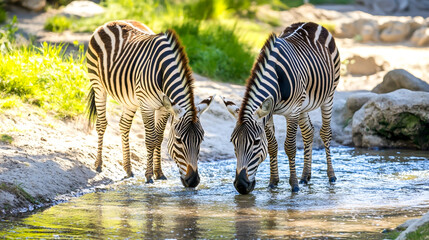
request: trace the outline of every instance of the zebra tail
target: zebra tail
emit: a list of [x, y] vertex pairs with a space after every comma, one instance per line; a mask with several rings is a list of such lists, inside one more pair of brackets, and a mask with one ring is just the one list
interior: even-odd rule
[[92, 128], [97, 118], [97, 113], [95, 101], [95, 92], [92, 86], [91, 85], [90, 91], [87, 97], [87, 108], [88, 124], [89, 128]]

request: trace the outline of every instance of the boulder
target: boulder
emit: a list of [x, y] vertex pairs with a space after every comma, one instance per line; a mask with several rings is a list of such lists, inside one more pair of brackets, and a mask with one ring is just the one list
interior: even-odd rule
[[46, 0], [20, 0], [21, 5], [26, 8], [33, 11], [38, 11], [43, 10], [43, 9], [46, 5]]
[[362, 18], [364, 19], [357, 19], [359, 20], [351, 19], [341, 22], [339, 22], [335, 30], [335, 37], [346, 38], [352, 38], [359, 34], [362, 38], [362, 41], [366, 42], [371, 41], [379, 41], [379, 25], [377, 21], [373, 19], [368, 19]]
[[429, 45], [429, 27], [422, 27], [420, 28], [414, 32], [410, 40], [411, 40], [412, 43], [417, 46], [425, 46]]
[[425, 0], [412, 0], [412, 2], [413, 6], [414, 6], [419, 9], [425, 10], [429, 10], [429, 1]]
[[360, 92], [352, 95], [347, 99], [346, 103], [347, 111], [353, 115], [356, 111], [357, 111], [367, 102], [378, 95], [376, 93], [368, 92]]
[[421, 149], [425, 150], [429, 149], [429, 93], [425, 92], [416, 92], [405, 89], [401, 89], [390, 93], [378, 95], [370, 100], [359, 110], [354, 113], [352, 121], [352, 138], [353, 142], [356, 147], [371, 147], [402, 148]]
[[378, 93], [386, 93], [394, 91], [402, 88], [411, 90], [416, 91], [422, 91], [429, 92], [429, 84], [422, 80], [414, 76], [406, 70], [402, 69], [396, 69], [388, 72], [383, 78], [383, 82], [377, 85], [371, 92]]
[[371, 0], [373, 9], [377, 12], [380, 13], [391, 13], [395, 12], [398, 8], [398, 4], [396, 1], [390, 0]]
[[381, 58], [372, 56], [366, 57], [362, 57], [358, 55], [353, 55], [353, 56], [346, 59], [348, 63], [346, 64], [347, 73], [354, 75], [371, 75], [383, 70], [387, 67], [387, 63], [383, 60]]
[[85, 0], [81, 1], [74, 1], [69, 4], [62, 10], [62, 14], [68, 17], [75, 17], [82, 18], [93, 17], [93, 16], [101, 14], [105, 12], [104, 8], [95, 3], [91, 1], [88, 1]]
[[394, 42], [399, 42], [403, 41], [409, 36], [411, 29], [411, 25], [407, 22], [393, 21], [389, 21], [382, 25], [380, 28], [382, 30], [380, 34], [380, 39], [381, 41], [393, 43]]

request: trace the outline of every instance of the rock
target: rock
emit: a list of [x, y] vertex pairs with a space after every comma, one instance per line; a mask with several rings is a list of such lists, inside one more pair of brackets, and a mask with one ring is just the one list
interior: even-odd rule
[[[409, 238], [407, 238], [407, 234], [408, 234], [415, 231], [421, 226], [427, 223], [429, 223], [429, 212], [425, 213], [420, 219], [414, 219], [417, 221], [414, 221], [408, 226], [406, 230], [401, 233], [396, 239], [397, 240], [404, 240]], [[423, 238], [425, 238], [424, 236]]]
[[416, 16], [408, 21], [408, 22], [410, 26], [410, 31], [413, 32], [420, 28], [424, 26], [426, 26], [426, 22], [424, 18], [420, 16]]
[[422, 27], [420, 28], [414, 32], [410, 40], [414, 45], [419, 46], [424, 46], [429, 45], [429, 27]]
[[74, 1], [69, 4], [63, 9], [62, 14], [69, 17], [77, 17], [82, 18], [93, 17], [93, 16], [101, 14], [105, 12], [104, 8], [95, 3], [91, 1], [88, 1], [85, 0], [81, 1]]
[[396, 227], [396, 230], [398, 230], [402, 231], [406, 229], [420, 219], [410, 219], [400, 225]]
[[346, 66], [347, 71], [349, 74], [356, 75], [371, 75], [383, 70], [387, 67], [387, 63], [383, 60], [381, 58], [377, 58], [372, 56], [365, 58], [358, 55], [353, 55], [353, 56], [346, 59], [348, 62]]
[[412, 0], [412, 2], [413, 6], [414, 6], [419, 9], [428, 10], [429, 10], [429, 2], [426, 0]]
[[379, 41], [379, 25], [377, 21], [372, 19], [359, 19], [357, 20], [350, 20], [339, 22], [335, 30], [335, 37], [346, 38], [352, 38], [357, 35], [361, 35], [362, 41], [366, 42], [371, 41]]
[[346, 104], [348, 112], [349, 112], [352, 114], [353, 114], [357, 111], [367, 102], [373, 98], [377, 96], [377, 94], [376, 93], [368, 92], [360, 92], [352, 95], [347, 99]]
[[409, 7], [409, 0], [396, 0], [398, 4], [398, 8], [397, 11], [404, 11], [408, 9]]
[[399, 42], [403, 41], [407, 38], [410, 33], [411, 28], [409, 23], [405, 22], [395, 21], [391, 21], [384, 24], [379, 28], [382, 29], [380, 36], [380, 40], [386, 42]]
[[46, 0], [22, 0], [20, 1], [22, 6], [33, 11], [39, 11], [43, 9], [46, 5]]
[[398, 5], [396, 1], [388, 0], [371, 0], [373, 9], [377, 12], [382, 13], [392, 13], [396, 11], [398, 7]]
[[352, 124], [352, 136], [353, 142], [356, 147], [381, 147], [394, 148], [429, 149], [429, 93], [425, 92], [416, 92], [405, 89], [401, 89], [390, 93], [378, 95], [370, 100], [359, 110], [353, 115]]
[[410, 73], [403, 69], [396, 69], [387, 73], [383, 78], [383, 82], [376, 86], [371, 92], [378, 93], [386, 93], [394, 91], [401, 88], [408, 89], [414, 91], [422, 91], [429, 92], [429, 84], [422, 80], [414, 76]]

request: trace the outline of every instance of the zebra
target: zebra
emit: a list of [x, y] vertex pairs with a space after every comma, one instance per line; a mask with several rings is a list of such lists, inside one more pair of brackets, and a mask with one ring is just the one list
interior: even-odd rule
[[122, 139], [123, 167], [128, 177], [133, 177], [130, 160], [129, 133], [134, 115], [139, 107], [143, 119], [145, 130], [145, 142], [147, 150], [147, 164], [145, 172], [146, 183], [153, 183], [153, 179], [166, 179], [161, 167], [161, 145], [166, 125], [171, 115], [171, 126], [168, 141], [168, 152], [178, 166], [182, 182], [185, 187], [196, 187], [200, 181], [197, 165], [200, 146], [204, 135], [204, 131], [199, 120], [201, 115], [209, 106], [212, 101], [213, 96], [203, 100], [196, 107], [194, 102], [193, 85], [194, 80], [192, 74], [184, 48], [174, 30], [168, 30], [164, 33], [156, 34], [144, 24], [136, 21], [127, 20], [109, 22], [97, 28], [90, 39], [87, 54], [87, 65], [91, 86], [88, 98], [88, 105], [89, 119], [96, 122], [96, 128], [98, 135], [98, 150], [95, 165], [96, 172], [102, 172], [102, 156], [103, 136], [107, 126], [106, 113], [106, 98], [108, 94], [123, 107], [119, 125]]
[[252, 69], [251, 74], [247, 81], [245, 95], [240, 108], [230, 100], [223, 99], [228, 111], [238, 120], [231, 136], [231, 141], [235, 148], [235, 153], [237, 160], [236, 176], [234, 182], [234, 186], [239, 193], [246, 194], [254, 189], [256, 172], [259, 165], [269, 154], [270, 158], [270, 188], [276, 187], [279, 181], [277, 157], [278, 145], [274, 135], [275, 129], [273, 122], [273, 114], [283, 115], [287, 122], [287, 135], [284, 147], [289, 160], [290, 176], [289, 182], [291, 186], [292, 192], [298, 192], [299, 188], [295, 166], [296, 144], [296, 136], [298, 125], [302, 132], [304, 144], [304, 166], [300, 182], [306, 184], [310, 181], [311, 175], [312, 149], [314, 129], [309, 117], [308, 112], [320, 107], [322, 115], [322, 126], [320, 130], [320, 135], [324, 143], [327, 162], [327, 174], [331, 183], [336, 181], [330, 153], [330, 143], [332, 136], [330, 124], [332, 112], [334, 92], [339, 81], [340, 73], [340, 56], [333, 37], [324, 27], [312, 22], [291, 24], [277, 37], [273, 32], [266, 41]]

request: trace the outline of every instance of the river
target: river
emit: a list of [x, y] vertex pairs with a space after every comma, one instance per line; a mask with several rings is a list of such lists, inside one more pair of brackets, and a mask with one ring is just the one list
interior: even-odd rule
[[[329, 184], [326, 172], [326, 162], [324, 150], [314, 150], [312, 178], [309, 185], [302, 186], [298, 194], [291, 193], [288, 181], [289, 171], [286, 155], [281, 151], [279, 155], [279, 170], [281, 180], [277, 189], [271, 190], [267, 188], [269, 181], [269, 165], [268, 160], [262, 163], [257, 173], [255, 190], [250, 195], [239, 195], [232, 184], [235, 172], [235, 160], [200, 162], [199, 167], [201, 182], [197, 189], [185, 189], [180, 182], [177, 169], [172, 163], [165, 164], [164, 172], [168, 180], [149, 185], [144, 183], [144, 175], [138, 175], [134, 178], [117, 183], [105, 191], [90, 193], [61, 204], [24, 216], [5, 219], [0, 222], [0, 237], [13, 238], [35, 238], [134, 239], [212, 239], [216, 238], [241, 239], [269, 238], [274, 239], [294, 238], [383, 239], [382, 229], [393, 228], [408, 219], [418, 217], [429, 211], [429, 152], [402, 150], [364, 150], [340, 147], [332, 149], [333, 164], [338, 180], [335, 184]], [[297, 169], [301, 173], [303, 162], [303, 150], [298, 150], [297, 155]]]

